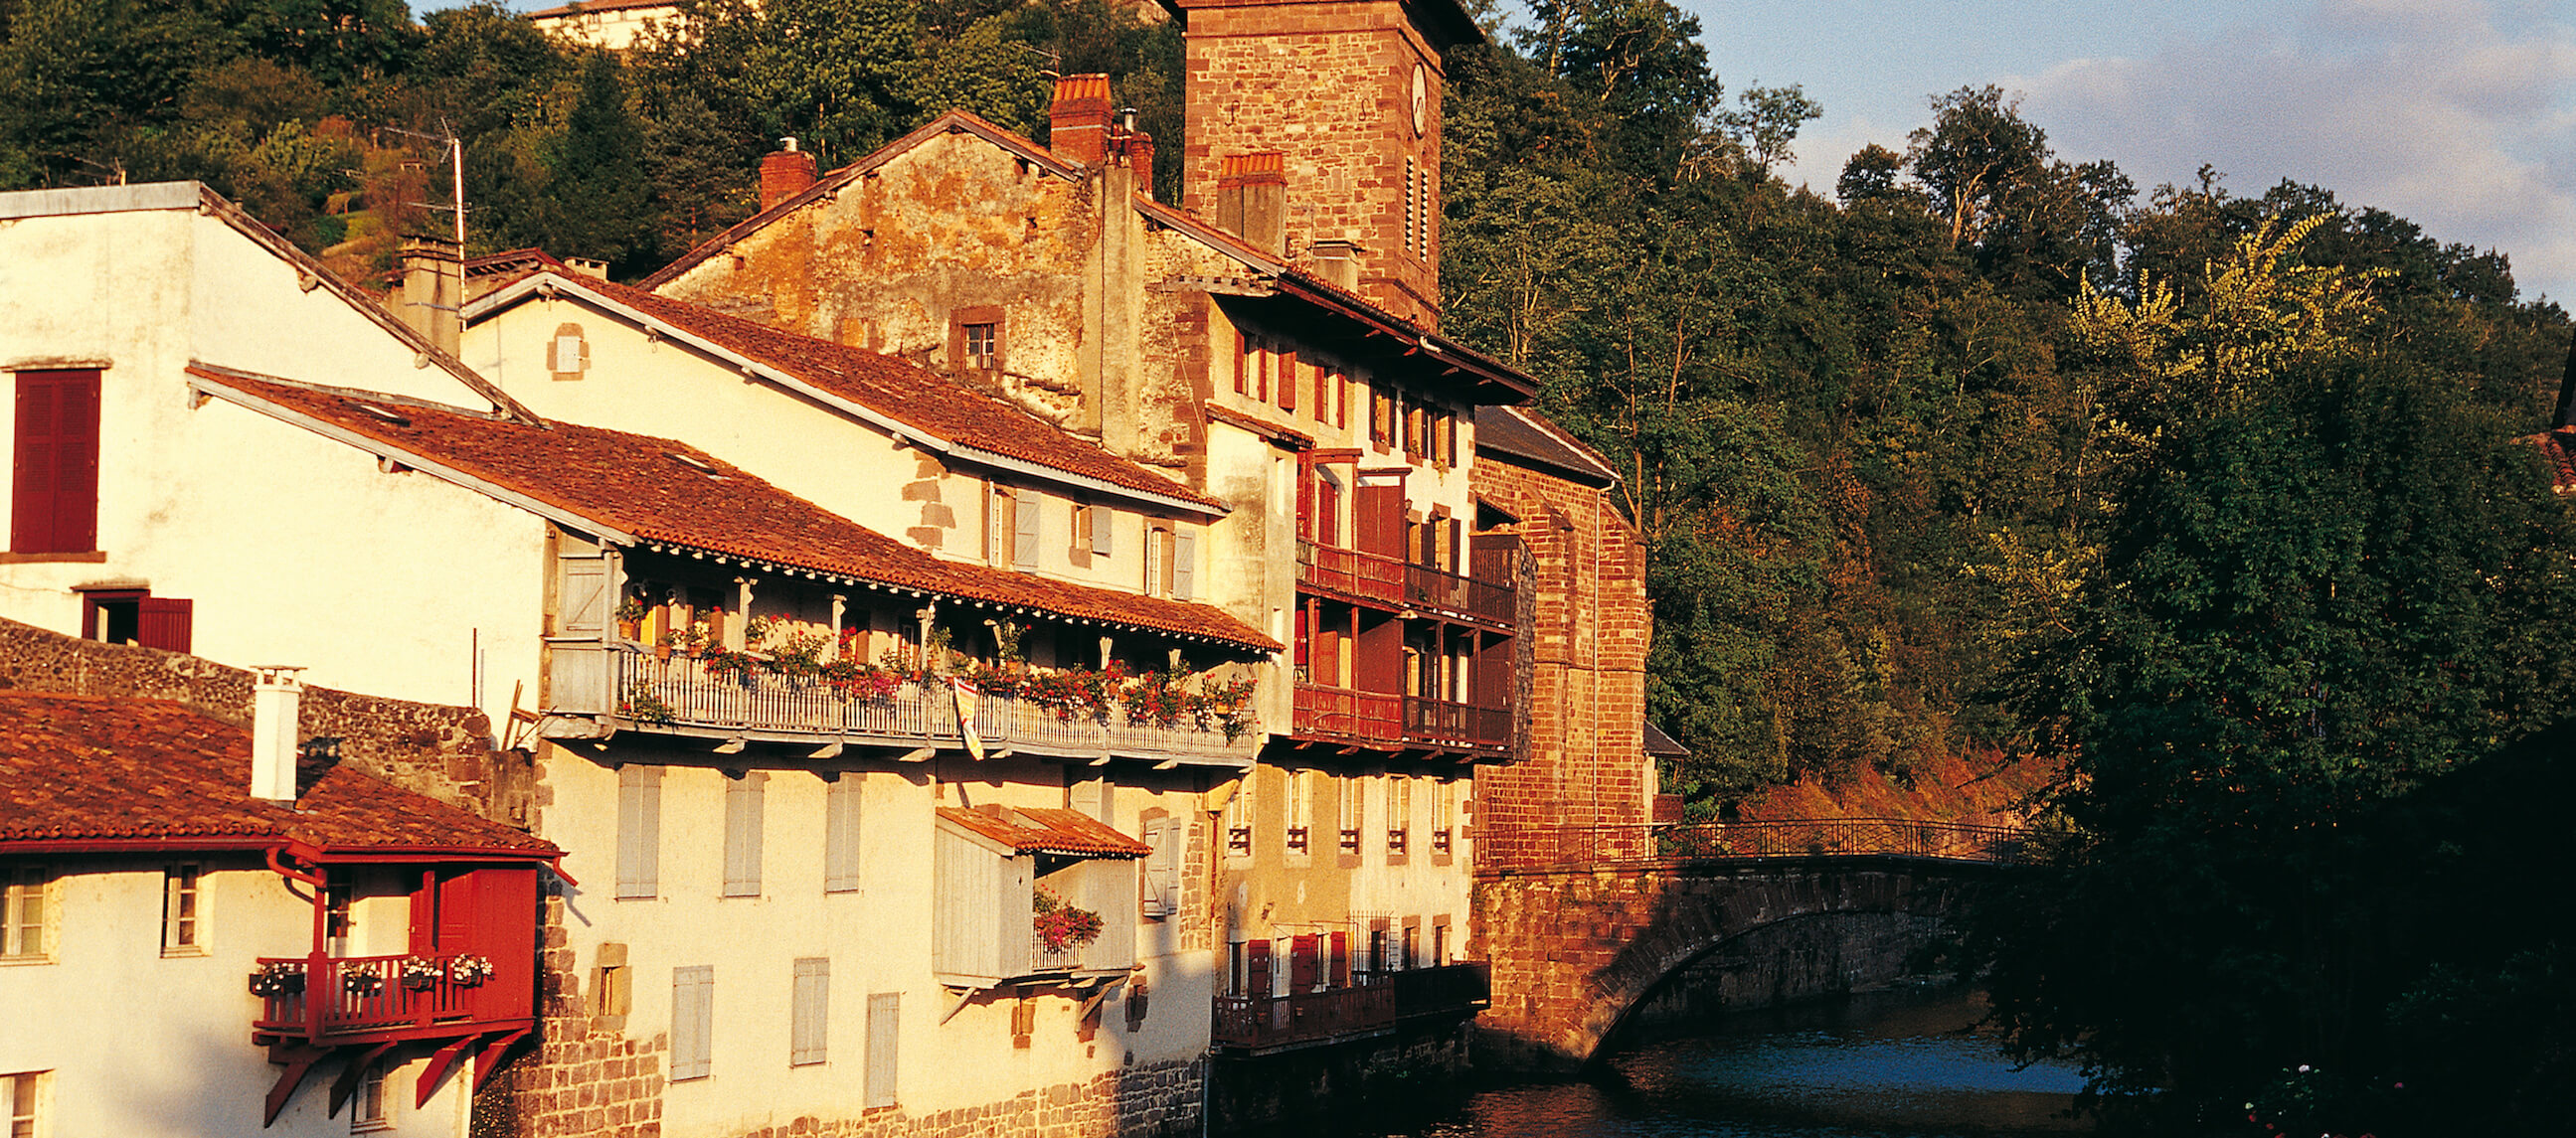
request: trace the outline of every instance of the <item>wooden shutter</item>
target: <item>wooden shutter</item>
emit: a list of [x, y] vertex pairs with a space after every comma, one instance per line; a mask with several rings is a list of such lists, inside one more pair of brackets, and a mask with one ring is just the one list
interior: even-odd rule
[[1091, 518], [1090, 529], [1091, 554], [1104, 557], [1111, 556], [1113, 548], [1112, 529], [1116, 514], [1112, 508], [1104, 505], [1088, 506]]
[[1274, 995], [1272, 976], [1271, 945], [1268, 940], [1256, 940], [1246, 944], [1247, 976], [1247, 996], [1268, 997]]
[[184, 599], [144, 597], [138, 601], [137, 642], [140, 646], [184, 653], [191, 651], [192, 637], [193, 601]]
[[1320, 938], [1315, 934], [1301, 934], [1293, 937], [1291, 943], [1290, 980], [1290, 995], [1314, 991], [1320, 978]]
[[97, 548], [96, 530], [99, 447], [100, 372], [86, 371], [31, 371], [18, 373], [16, 406], [11, 549], [17, 553], [82, 552]]
[[1145, 916], [1159, 918], [1170, 916], [1178, 911], [1178, 820], [1169, 818], [1146, 820], [1144, 839], [1150, 850], [1144, 869], [1145, 892], [1143, 911]]
[[1042, 514], [1038, 496], [1034, 491], [1020, 490], [1015, 492], [1012, 562], [1016, 568], [1031, 570], [1036, 568]]
[[1386, 557], [1400, 558], [1403, 554], [1404, 536], [1404, 507], [1403, 486], [1398, 482], [1363, 483], [1357, 490], [1357, 546], [1360, 551]]
[[1305, 368], [1292, 351], [1282, 345], [1277, 356], [1277, 369], [1279, 376], [1277, 397], [1279, 406], [1282, 410], [1294, 412], [1298, 404], [1297, 390]]
[[1015, 527], [1014, 517], [1016, 502], [1011, 491], [996, 484], [987, 484], [986, 553], [988, 564], [1000, 565], [1006, 563]]
[[1195, 553], [1196, 535], [1188, 532], [1177, 532], [1173, 535], [1172, 594], [1176, 599], [1187, 600], [1195, 599]]
[[726, 798], [725, 867], [724, 896], [759, 896], [761, 889], [764, 788], [766, 773], [751, 772], [728, 782]]
[[658, 893], [658, 826], [662, 767], [630, 764], [619, 770], [620, 808], [617, 898], [652, 898]]
[[791, 1065], [806, 1065], [823, 1063], [827, 1060], [829, 959], [825, 958], [800, 958], [793, 962], [791, 1013]]
[[711, 1044], [713, 968], [705, 965], [675, 968], [671, 1032], [671, 1077], [674, 1081], [707, 1077], [711, 1072]]
[[1336, 931], [1329, 934], [1330, 954], [1330, 986], [1335, 988], [1348, 987], [1350, 980], [1351, 962], [1349, 952], [1348, 932]]
[[861, 831], [861, 776], [854, 772], [845, 772], [829, 786], [826, 795], [825, 871], [827, 892], [854, 892], [860, 890], [862, 879], [860, 843]]
[[892, 1106], [897, 1104], [897, 1070], [899, 1011], [900, 993], [880, 993], [869, 996], [866, 1049], [865, 1098], [863, 1105], [870, 1108]]
[[558, 634], [564, 636], [595, 636], [604, 633], [609, 613], [607, 598], [608, 567], [604, 558], [594, 556], [568, 556], [559, 558]]

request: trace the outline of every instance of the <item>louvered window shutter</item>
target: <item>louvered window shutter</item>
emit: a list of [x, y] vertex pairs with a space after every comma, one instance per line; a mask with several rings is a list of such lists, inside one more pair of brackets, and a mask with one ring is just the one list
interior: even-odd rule
[[100, 377], [97, 371], [30, 371], [17, 374], [11, 549], [16, 552], [80, 552], [95, 549], [99, 450]]
[[658, 892], [658, 831], [661, 767], [631, 764], [620, 769], [620, 811], [617, 897], [623, 898], [652, 898]]
[[896, 1073], [900, 993], [880, 993], [869, 996], [866, 1050], [865, 1095], [864, 1106], [872, 1108], [897, 1105]]
[[136, 641], [140, 646], [184, 653], [191, 651], [192, 634], [193, 601], [185, 599], [145, 597], [138, 601], [138, 619]]
[[751, 772], [727, 784], [727, 804], [724, 896], [759, 896], [761, 889], [761, 863], [765, 772]]
[[820, 1064], [827, 1060], [829, 959], [823, 958], [802, 958], [794, 961], [791, 1016], [791, 1065]]
[[1195, 554], [1196, 534], [1184, 532], [1176, 532], [1173, 537], [1172, 594], [1175, 598], [1185, 600], [1195, 599]]
[[1021, 490], [1016, 492], [1015, 523], [1012, 562], [1016, 568], [1034, 570], [1037, 564], [1041, 516], [1039, 498], [1034, 491]]
[[674, 972], [671, 1039], [671, 1078], [676, 1081], [707, 1077], [711, 1072], [711, 1045], [713, 968], [704, 965], [676, 968]]
[[844, 772], [828, 789], [825, 843], [826, 892], [853, 892], [860, 890], [862, 881], [860, 849], [861, 819], [860, 775]]

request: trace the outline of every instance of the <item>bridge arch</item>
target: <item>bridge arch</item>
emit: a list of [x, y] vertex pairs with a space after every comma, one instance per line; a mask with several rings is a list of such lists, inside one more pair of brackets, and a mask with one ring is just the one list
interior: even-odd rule
[[[1594, 870], [1498, 870], [1479, 873], [1476, 932], [1492, 967], [1493, 1003], [1477, 1024], [1477, 1061], [1508, 1069], [1569, 1071], [1591, 1062], [1667, 981], [1718, 952], [1790, 927], [1849, 922], [1877, 927], [1854, 934], [1861, 941], [1898, 937], [1913, 943], [1861, 944], [1859, 953], [1892, 973], [1908, 951], [1950, 927], [1976, 883], [1991, 876], [1990, 866], [1922, 858], [1872, 855], [1832, 855]], [[1798, 977], [1762, 974], [1792, 966], [1777, 954], [1747, 962], [1755, 986], [1798, 995]], [[1893, 978], [1892, 974], [1858, 976], [1862, 983]]]

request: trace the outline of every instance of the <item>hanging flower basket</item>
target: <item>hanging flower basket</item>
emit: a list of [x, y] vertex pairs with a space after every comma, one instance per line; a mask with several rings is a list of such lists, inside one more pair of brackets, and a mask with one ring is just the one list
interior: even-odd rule
[[413, 991], [425, 991], [434, 987], [444, 971], [438, 961], [416, 956], [405, 959], [401, 966], [401, 984], [405, 989]]
[[383, 989], [384, 977], [370, 968], [342, 970], [341, 978], [344, 991], [349, 995], [363, 997], [374, 995]]
[[488, 959], [478, 956], [457, 956], [448, 963], [447, 975], [451, 981], [462, 987], [479, 987], [491, 978], [494, 973], [494, 967]]
[[1105, 926], [1097, 913], [1070, 905], [1046, 890], [1040, 889], [1033, 894], [1033, 930], [1045, 951], [1052, 953], [1062, 952], [1079, 945], [1087, 945], [1098, 938]]

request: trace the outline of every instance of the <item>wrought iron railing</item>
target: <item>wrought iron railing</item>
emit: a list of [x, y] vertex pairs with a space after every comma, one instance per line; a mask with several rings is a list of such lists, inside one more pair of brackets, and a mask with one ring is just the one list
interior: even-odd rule
[[[837, 685], [820, 677], [755, 671], [711, 670], [696, 657], [623, 649], [610, 651], [614, 714], [639, 728], [682, 727], [842, 737], [892, 743], [959, 744], [963, 737], [954, 694], [943, 685], [901, 681], [888, 690], [867, 685]], [[1248, 722], [1229, 739], [1221, 724], [1176, 723], [1168, 725], [1129, 719], [1121, 708], [1111, 707], [1104, 716], [1066, 715], [1028, 701], [986, 694], [974, 699], [976, 733], [988, 746], [1025, 748], [1034, 751], [1151, 756], [1225, 756], [1250, 760], [1262, 741], [1256, 727]]]
[[1350, 986], [1281, 995], [1232, 995], [1215, 998], [1213, 1037], [1218, 1046], [1260, 1048], [1372, 1031], [1415, 1017], [1445, 1014], [1468, 1015], [1488, 1005], [1490, 994], [1489, 968], [1480, 962], [1358, 975]]
[[1515, 827], [1478, 834], [1479, 867], [1496, 870], [1540, 870], [1646, 868], [1741, 860], [1846, 856], [1893, 856], [2006, 865], [2020, 863], [2027, 830], [2001, 825], [1880, 818], [1779, 820], [1675, 824]]
[[250, 983], [263, 1004], [253, 1030], [316, 1040], [405, 1028], [431, 1028], [443, 1023], [471, 1024], [528, 1019], [528, 978], [500, 974], [511, 963], [491, 960], [481, 976], [472, 965], [459, 969], [457, 956], [397, 956], [260, 958]]

